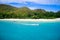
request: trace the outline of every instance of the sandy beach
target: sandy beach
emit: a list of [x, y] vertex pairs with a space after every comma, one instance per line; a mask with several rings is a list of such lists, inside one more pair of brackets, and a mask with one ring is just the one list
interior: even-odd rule
[[30, 21], [37, 22], [42, 21], [47, 22], [51, 21], [49, 22], [54, 21], [60, 21], [60, 18], [57, 18], [53, 19], [0, 19], [0, 21]]

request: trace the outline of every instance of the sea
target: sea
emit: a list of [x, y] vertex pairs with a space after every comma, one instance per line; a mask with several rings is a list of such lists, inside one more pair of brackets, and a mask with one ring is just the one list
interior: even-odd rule
[[60, 40], [60, 21], [50, 22], [40, 22], [42, 21], [38, 22], [36, 22], [26, 21], [28, 22], [24, 21], [26, 22], [22, 21], [0, 21], [0, 40]]

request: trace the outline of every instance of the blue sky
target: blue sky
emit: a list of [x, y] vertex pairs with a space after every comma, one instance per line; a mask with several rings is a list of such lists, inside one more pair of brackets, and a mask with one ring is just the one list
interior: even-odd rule
[[7, 4], [17, 7], [27, 6], [28, 7], [31, 9], [44, 9], [48, 11], [59, 11], [60, 9], [60, 1], [58, 0], [0, 0], [0, 4]]

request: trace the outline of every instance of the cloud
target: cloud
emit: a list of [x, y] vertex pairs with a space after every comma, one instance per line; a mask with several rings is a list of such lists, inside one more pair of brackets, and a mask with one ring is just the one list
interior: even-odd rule
[[55, 4], [60, 5], [60, 1], [58, 0], [0, 0], [0, 3], [9, 3], [13, 2], [20, 3], [32, 2], [40, 4]]
[[41, 4], [60, 4], [60, 1], [58, 0], [25, 0], [28, 1], [33, 2]]

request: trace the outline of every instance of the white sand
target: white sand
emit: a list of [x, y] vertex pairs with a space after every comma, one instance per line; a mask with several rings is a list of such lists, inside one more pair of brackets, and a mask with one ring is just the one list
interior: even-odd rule
[[60, 21], [60, 18], [55, 18], [57, 19], [0, 19], [0, 21], [30, 21], [37, 22], [41, 21], [46, 22], [56, 21]]

